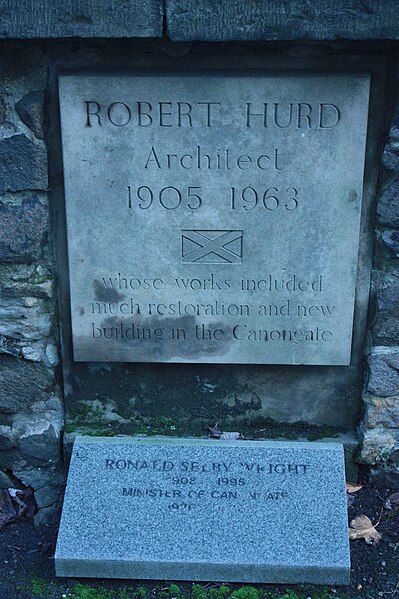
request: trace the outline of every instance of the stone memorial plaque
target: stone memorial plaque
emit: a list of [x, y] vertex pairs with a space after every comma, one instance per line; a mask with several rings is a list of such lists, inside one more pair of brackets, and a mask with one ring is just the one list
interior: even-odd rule
[[370, 78], [367, 74], [328, 74], [290, 73], [275, 75], [259, 72], [157, 73], [147, 72], [122, 74], [67, 74], [59, 79], [74, 360], [81, 361], [174, 362], [344, 365], [350, 362]]
[[218, 581], [341, 584], [349, 583], [350, 565], [343, 450], [340, 444], [247, 441], [237, 442], [204, 440], [108, 438], [78, 437], [74, 445], [55, 557], [57, 576]]

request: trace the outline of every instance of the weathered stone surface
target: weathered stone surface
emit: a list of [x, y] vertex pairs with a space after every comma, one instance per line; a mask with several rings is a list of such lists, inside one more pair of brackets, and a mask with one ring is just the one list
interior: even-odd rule
[[167, 24], [167, 32], [170, 38], [177, 41], [192, 40], [226, 41], [231, 40], [296, 40], [300, 39], [327, 40], [339, 38], [354, 39], [399, 39], [399, 27], [397, 19], [397, 0], [375, 0], [366, 4], [360, 0], [321, 0], [317, 2], [305, 2], [298, 0], [283, 2], [276, 0], [269, 0], [262, 2], [249, 2], [245, 0], [167, 0], [166, 6]]
[[14, 430], [16, 436], [19, 437], [19, 444], [20, 450], [23, 455], [49, 463], [58, 462], [60, 451], [60, 423], [56, 423], [50, 422], [43, 418], [28, 417], [24, 418], [25, 422], [21, 422], [22, 418], [18, 419], [16, 426]]
[[363, 428], [363, 438], [361, 448], [360, 456], [359, 460], [364, 463], [374, 465], [386, 462], [395, 448], [399, 443], [399, 429], [386, 429], [381, 426], [371, 429]]
[[399, 104], [398, 104], [391, 123], [391, 127], [389, 133], [389, 137], [393, 140], [399, 139]]
[[39, 264], [15, 264], [10, 265], [5, 263], [0, 265], [0, 280], [1, 294], [5, 297], [17, 298], [31, 296], [29, 297], [49, 298], [53, 297], [54, 276], [50, 271]]
[[5, 356], [0, 356], [0, 413], [15, 413], [19, 411], [26, 410], [36, 401], [43, 399], [47, 399], [52, 388], [54, 377], [53, 373], [46, 368], [38, 364], [26, 362], [16, 358]]
[[44, 91], [40, 90], [36, 91], [30, 92], [24, 96], [16, 103], [15, 108], [19, 116], [25, 125], [31, 129], [37, 139], [44, 139]]
[[22, 455], [46, 462], [47, 465], [58, 462], [60, 455], [60, 445], [61, 431], [63, 424], [63, 407], [60, 398], [56, 396], [51, 396], [50, 398], [35, 402], [31, 407], [30, 413], [21, 414], [17, 414], [14, 419], [12, 429]]
[[0, 229], [0, 262], [31, 262], [39, 258], [41, 254], [47, 228], [47, 220], [48, 216], [47, 209], [36, 197], [32, 196], [31, 198], [23, 200], [20, 205], [0, 204], [0, 221], [2, 225]]
[[384, 244], [388, 249], [392, 256], [399, 257], [399, 231], [388, 231], [382, 231], [381, 238]]
[[15, 136], [0, 140], [0, 193], [7, 191], [40, 190], [46, 190], [48, 185], [47, 176], [47, 158], [46, 151], [43, 146], [36, 144], [23, 135], [13, 135]]
[[45, 300], [35, 298], [37, 303], [31, 306], [26, 306], [25, 301], [20, 299], [12, 301], [6, 298], [0, 298], [0, 335], [7, 338], [9, 341], [14, 340], [16, 345], [28, 341], [40, 340], [46, 337], [50, 334], [53, 319], [53, 315], [48, 304]]
[[20, 483], [22, 485], [30, 487], [34, 490], [34, 497], [37, 505], [38, 511], [34, 518], [35, 525], [47, 524], [59, 522], [59, 518], [63, 493], [65, 485], [65, 474], [59, 467], [59, 465], [47, 464], [43, 464], [39, 467], [26, 464], [24, 469], [15, 469], [13, 474]]
[[377, 206], [377, 219], [379, 224], [394, 228], [399, 227], [399, 180], [395, 179], [391, 184], [384, 188], [379, 198]]
[[[33, 343], [31, 341], [29, 345], [24, 345], [20, 344], [20, 351], [21, 355], [24, 359], [36, 362], [42, 361], [44, 357], [44, 350], [43, 343]], [[45, 365], [48, 366], [48, 364]]]
[[[57, 503], [60, 499], [61, 494], [62, 490], [61, 485], [65, 481], [61, 480], [59, 486], [46, 485], [38, 489], [34, 494], [37, 505], [39, 509], [43, 508], [47, 508]], [[54, 478], [53, 480], [50, 482], [54, 482]]]
[[366, 406], [366, 414], [364, 420], [365, 427], [373, 428], [380, 426], [388, 428], [399, 429], [399, 396], [382, 398], [378, 398], [370, 396], [365, 396]]
[[387, 273], [380, 287], [377, 291], [377, 313], [373, 331], [374, 335], [374, 341], [375, 345], [399, 345], [399, 329], [398, 324], [399, 320], [399, 272], [394, 270]]
[[[69, 74], [59, 80], [68, 244], [74, 361], [125, 362], [158, 362], [349, 365], [351, 354], [356, 276], [369, 87], [369, 76], [360, 74], [274, 75], [225, 71], [223, 75], [193, 74], [158, 76]], [[309, 104], [277, 102], [284, 124], [266, 107], [285, 94], [288, 87], [293, 100], [306, 97]], [[149, 107], [144, 117], [142, 103], [120, 104], [115, 98], [126, 97], [138, 86]], [[126, 190], [117, 205], [108, 202], [112, 189]], [[180, 115], [182, 97], [193, 115]], [[212, 103], [204, 111], [204, 87]], [[167, 111], [157, 118], [154, 106]], [[83, 210], [75, 197], [85, 197]], [[317, 235], [308, 235], [305, 231], [317, 229]], [[103, 231], [101, 235], [87, 234], [93, 230]], [[309, 171], [309, 163], [320, 166]], [[116, 150], [108, 152], [110, 142]]]
[[370, 480], [374, 486], [378, 487], [382, 487], [386, 489], [397, 490], [399, 491], [399, 467], [389, 466], [382, 465], [377, 468], [372, 468], [370, 471]]
[[[59, 488], [65, 483], [65, 474], [59, 469], [59, 465], [53, 464], [47, 465], [33, 466], [27, 463], [26, 463], [22, 469], [16, 468], [13, 473], [15, 476], [23, 485], [31, 487], [35, 492], [43, 489], [43, 492], [38, 497], [43, 499], [47, 488], [51, 497], [56, 492], [52, 487]], [[47, 503], [45, 499], [43, 503]]]
[[[200, 439], [151, 439], [78, 437], [74, 446], [55, 557], [57, 575], [62, 576], [202, 580], [252, 582], [288, 582], [348, 583], [350, 570], [342, 444], [208, 441]], [[267, 535], [259, 522], [267, 522]], [[209, 542], [209, 531], [218, 542]]]
[[47, 344], [45, 349], [45, 353], [46, 365], [50, 367], [54, 367], [58, 365], [59, 363], [59, 358], [58, 349], [56, 345], [52, 344]]
[[393, 351], [389, 352], [376, 351], [368, 357], [369, 373], [369, 377], [366, 391], [370, 394], [382, 397], [387, 397], [399, 394], [399, 353]]
[[385, 146], [382, 157], [382, 162], [385, 167], [390, 170], [397, 172], [399, 171], [399, 142], [393, 141]]
[[0, 470], [0, 490], [4, 490], [9, 488], [13, 488], [16, 486], [15, 485], [11, 478], [4, 472]]
[[7, 112], [5, 99], [3, 95], [0, 95], [0, 125], [4, 125], [4, 124], [6, 121], [6, 116]]
[[94, 3], [90, 0], [67, 0], [63, 2], [48, 0], [20, 0], [16, 8], [14, 0], [2, 0], [0, 5], [1, 9], [0, 24], [0, 37], [7, 38], [62, 38], [75, 37], [102, 38], [141, 37], [162, 37], [163, 4], [162, 0], [128, 0], [124, 2], [115, 2], [111, 0], [98, 0]]
[[0, 450], [3, 450], [11, 448], [14, 444], [14, 436], [11, 427], [2, 425], [0, 425]]

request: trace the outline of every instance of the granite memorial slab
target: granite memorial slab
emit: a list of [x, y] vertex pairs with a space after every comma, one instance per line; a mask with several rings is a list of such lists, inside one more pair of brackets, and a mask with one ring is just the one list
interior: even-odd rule
[[69, 266], [73, 351], [75, 361], [163, 362], [344, 365], [350, 363], [370, 79], [368, 74], [230, 72], [170, 73], [150, 71], [120, 74], [67, 74], [60, 76], [59, 84]]
[[341, 444], [247, 441], [214, 441], [197, 439], [119, 438], [78, 437], [74, 445], [55, 556], [57, 576], [244, 582], [348, 584], [350, 567], [343, 450]]

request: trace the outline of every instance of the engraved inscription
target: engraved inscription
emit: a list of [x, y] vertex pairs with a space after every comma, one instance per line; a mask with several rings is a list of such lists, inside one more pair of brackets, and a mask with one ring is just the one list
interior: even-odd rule
[[[123, 486], [120, 490], [121, 496], [136, 500], [162, 500], [161, 506], [166, 510], [193, 511], [199, 508], [205, 502], [241, 502], [263, 502], [288, 500], [291, 494], [284, 488], [289, 480], [298, 477], [309, 477], [315, 469], [308, 463], [292, 463], [240, 461], [236, 462], [224, 461], [220, 462], [210, 461], [184, 460], [180, 461], [170, 460], [157, 460], [120, 458], [105, 458], [104, 467], [106, 471], [120, 472], [125, 480], [132, 480], [136, 486]], [[157, 485], [147, 485], [146, 478], [153, 472], [158, 474]], [[278, 483], [279, 479], [284, 479], [284, 483]], [[172, 500], [171, 504], [166, 500]]]
[[182, 263], [205, 263], [209, 264], [216, 263], [223, 263], [242, 264], [243, 231], [223, 231], [201, 230], [182, 230], [181, 235]]

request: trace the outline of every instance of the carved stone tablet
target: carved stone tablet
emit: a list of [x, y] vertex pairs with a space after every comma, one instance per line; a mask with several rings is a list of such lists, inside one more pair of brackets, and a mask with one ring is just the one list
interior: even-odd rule
[[370, 76], [363, 74], [287, 74], [243, 73], [171, 74], [147, 72], [121, 75], [65, 75], [60, 78], [60, 94], [74, 359], [80, 361], [184, 362], [346, 365], [350, 360]]
[[80, 437], [75, 441], [55, 557], [57, 576], [219, 581], [342, 584], [349, 583], [350, 567], [346, 499], [342, 445], [321, 443], [231, 442], [201, 440], [109, 438]]

